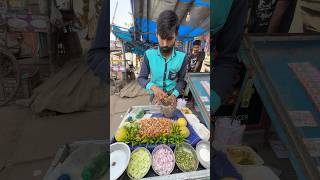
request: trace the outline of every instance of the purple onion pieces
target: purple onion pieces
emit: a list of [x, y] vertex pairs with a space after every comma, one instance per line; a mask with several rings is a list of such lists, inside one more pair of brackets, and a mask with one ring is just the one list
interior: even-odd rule
[[170, 174], [175, 164], [174, 158], [174, 154], [169, 149], [165, 148], [160, 148], [154, 153], [153, 158], [153, 165], [154, 171], [155, 171], [160, 175], [166, 175]]

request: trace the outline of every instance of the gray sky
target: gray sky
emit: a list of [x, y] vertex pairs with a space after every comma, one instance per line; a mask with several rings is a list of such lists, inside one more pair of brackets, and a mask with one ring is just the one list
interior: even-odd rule
[[[125, 24], [126, 23], [132, 23], [133, 21], [132, 16], [128, 13], [131, 13], [131, 4], [130, 0], [111, 0], [110, 3], [110, 23], [112, 23], [112, 20], [113, 18], [116, 5], [117, 1], [118, 2], [118, 6], [116, 12], [114, 20], [114, 24], [115, 24], [122, 27], [126, 27]], [[110, 40], [115, 40], [115, 36], [111, 33], [110, 34]]]

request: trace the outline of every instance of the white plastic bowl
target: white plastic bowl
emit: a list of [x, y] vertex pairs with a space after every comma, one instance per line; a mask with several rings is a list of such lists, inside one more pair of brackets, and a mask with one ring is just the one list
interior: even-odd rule
[[[199, 141], [196, 146], [196, 151], [198, 159], [201, 165], [207, 169], [210, 168], [210, 144], [209, 141], [207, 141], [201, 140], [203, 141]], [[209, 157], [209, 161], [207, 161], [201, 157], [203, 157], [204, 156], [200, 154], [206, 152], [207, 152], [206, 156], [208, 156]]]
[[115, 180], [117, 179], [123, 174], [127, 167], [129, 163], [131, 152], [129, 147], [127, 144], [120, 142], [115, 143], [111, 144], [110, 149], [110, 178], [111, 180]]

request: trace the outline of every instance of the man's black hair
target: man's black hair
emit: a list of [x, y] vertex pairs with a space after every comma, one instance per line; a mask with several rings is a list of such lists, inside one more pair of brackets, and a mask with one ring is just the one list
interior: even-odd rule
[[200, 40], [196, 40], [193, 42], [193, 46], [197, 45], [200, 46], [201, 45], [201, 41]]
[[157, 32], [163, 40], [167, 38], [174, 33], [178, 34], [179, 24], [179, 19], [177, 15], [174, 11], [170, 10], [166, 10], [162, 12], [161, 12], [157, 20]]

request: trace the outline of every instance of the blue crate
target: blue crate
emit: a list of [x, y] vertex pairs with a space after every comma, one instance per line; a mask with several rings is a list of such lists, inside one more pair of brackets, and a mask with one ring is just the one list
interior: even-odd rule
[[[196, 147], [196, 144], [201, 140], [197, 133], [194, 130], [190, 124], [188, 122], [187, 127], [190, 131], [190, 135], [186, 140], [186, 142], [190, 144], [194, 147]], [[155, 147], [160, 144], [153, 144], [151, 145], [143, 144], [132, 146], [132, 144], [128, 144], [128, 145], [131, 150], [132, 151], [137, 148], [140, 147], [144, 147], [148, 149], [148, 150], [152, 152]], [[175, 121], [179, 118], [185, 118], [183, 114], [180, 110], [176, 110], [172, 118], [169, 118]], [[165, 116], [161, 113], [157, 113], [155, 114], [154, 114], [150, 117], [163, 117]], [[168, 144], [168, 147], [169, 145], [171, 149], [173, 149], [175, 148], [175, 144]], [[111, 140], [111, 144], [117, 142], [113, 136]]]

